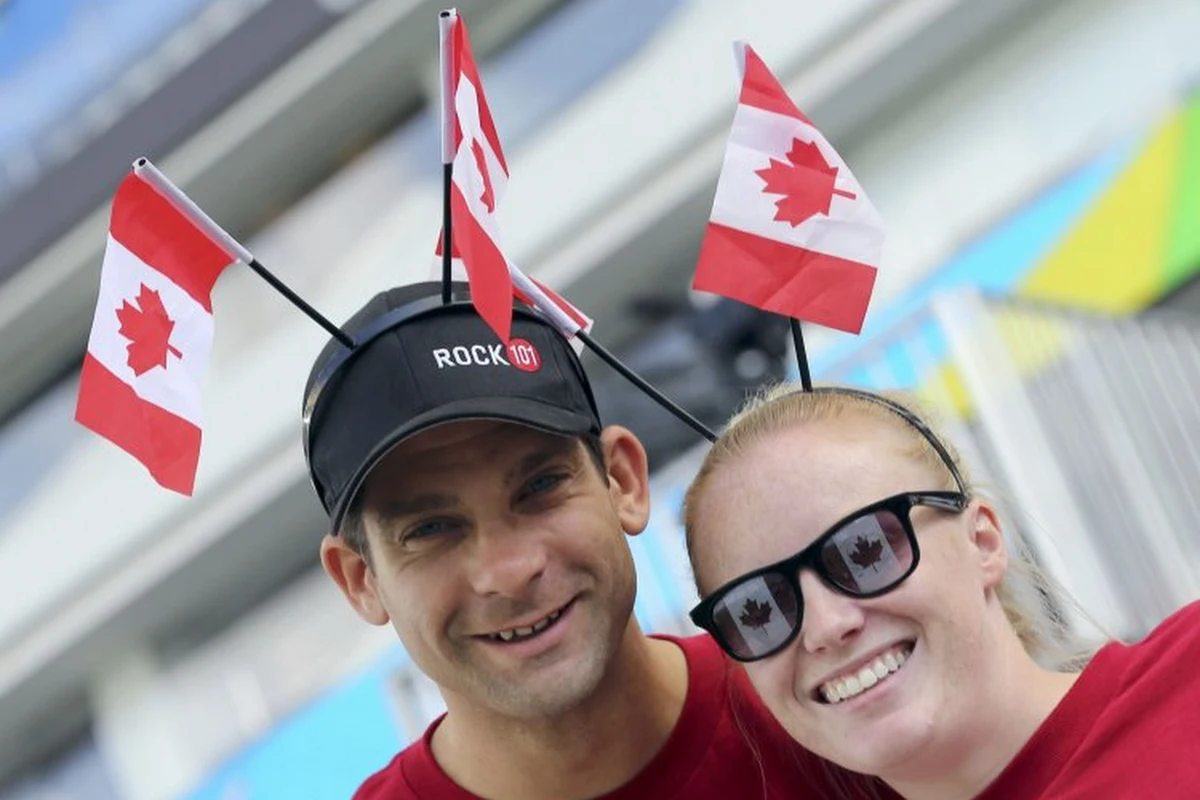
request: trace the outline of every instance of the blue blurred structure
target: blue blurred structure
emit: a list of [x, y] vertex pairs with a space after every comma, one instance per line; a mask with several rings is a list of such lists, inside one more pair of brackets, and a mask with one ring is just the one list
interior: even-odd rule
[[15, 184], [36, 177], [36, 165], [49, 157], [45, 135], [68, 115], [75, 113], [99, 92], [111, 88], [114, 79], [212, 0], [12, 0], [0, 9], [0, 108], [5, 109], [0, 118], [0, 204]]

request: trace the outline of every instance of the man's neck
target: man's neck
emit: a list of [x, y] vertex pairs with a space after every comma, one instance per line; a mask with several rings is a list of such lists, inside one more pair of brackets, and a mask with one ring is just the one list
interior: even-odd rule
[[554, 719], [522, 720], [498, 716], [478, 708], [452, 708], [433, 736], [433, 754], [444, 771], [461, 787], [495, 800], [566, 800], [593, 797], [616, 788], [630, 780], [653, 758], [670, 734], [682, 710], [687, 690], [687, 662], [681, 649], [671, 642], [647, 638], [633, 625], [597, 691], [580, 706]]

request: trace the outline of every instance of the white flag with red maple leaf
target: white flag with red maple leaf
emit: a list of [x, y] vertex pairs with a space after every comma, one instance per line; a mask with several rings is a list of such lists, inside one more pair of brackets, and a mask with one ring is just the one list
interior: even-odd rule
[[143, 463], [160, 485], [189, 496], [193, 490], [201, 442], [200, 383], [209, 358], [213, 336], [211, 290], [219, 274], [236, 259], [141, 177], [132, 172], [121, 182], [113, 201], [109, 232], [101, 272], [99, 296], [82, 369], [75, 417], [80, 423], [113, 442]]
[[717, 293], [776, 313], [855, 333], [860, 332], [882, 253], [883, 223], [863, 190], [835, 150], [790, 99], [764, 63], [748, 45], [739, 45], [743, 66], [743, 83], [693, 284], [696, 289]]
[[[508, 184], [509, 171], [471, 50], [465, 23], [454, 11], [444, 13], [441, 26], [441, 44], [443, 55], [443, 160], [452, 163], [451, 197], [453, 278], [466, 277], [477, 312], [506, 344], [509, 338], [513, 297], [540, 310], [568, 338], [591, 330], [593, 321], [561, 296], [525, 274], [503, 252], [496, 210]], [[440, 277], [443, 238], [439, 235], [436, 249], [436, 274]]]

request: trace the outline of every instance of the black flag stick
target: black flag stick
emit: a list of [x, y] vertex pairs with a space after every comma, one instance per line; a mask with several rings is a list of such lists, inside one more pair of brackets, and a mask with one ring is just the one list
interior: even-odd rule
[[452, 236], [451, 228], [452, 222], [451, 199], [452, 163], [444, 163], [443, 168], [443, 210], [442, 273], [442, 305], [450, 304], [451, 300], [452, 262], [451, 244]]
[[146, 157], [140, 157], [133, 164], [133, 172], [152, 186], [212, 239], [220, 243], [227, 252], [242, 261], [289, 301], [350, 350], [354, 347], [353, 339], [299, 296], [265, 267], [242, 245], [215, 222], [151, 163]]
[[452, 94], [453, 78], [451, 72], [454, 68], [452, 32], [458, 21], [455, 10], [447, 9], [439, 13], [439, 38], [440, 80], [441, 152], [443, 167], [442, 301], [444, 305], [451, 303], [452, 259], [452, 207], [451, 198], [455, 132], [454, 99]]
[[669, 412], [688, 425], [710, 442], [715, 442], [718, 438], [708, 427], [664, 395], [622, 362], [612, 353], [593, 339], [574, 317], [555, 301], [551, 299], [539, 284], [526, 276], [520, 269], [510, 264], [510, 276], [530, 304], [536, 309], [566, 338], [576, 337], [611, 367]]
[[340, 342], [346, 349], [354, 349], [355, 341], [337, 326], [300, 297], [294, 291], [268, 270], [256, 259], [256, 258], [252, 258], [246, 264], [282, 295]]
[[668, 398], [622, 362], [613, 354], [583, 331], [579, 330], [575, 334], [583, 343], [610, 366], [672, 414], [685, 423], [710, 442], [715, 442], [718, 438], [715, 433], [688, 412]]
[[802, 333], [800, 321], [794, 317], [789, 320], [796, 354], [802, 390], [808, 392], [813, 390], [807, 355]]

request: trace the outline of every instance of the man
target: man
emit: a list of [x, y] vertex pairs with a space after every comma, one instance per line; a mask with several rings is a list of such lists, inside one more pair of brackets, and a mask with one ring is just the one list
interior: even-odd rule
[[602, 428], [585, 373], [570, 345], [546, 321], [520, 306], [514, 312], [512, 343], [505, 348], [475, 314], [459, 284], [452, 304], [442, 305], [440, 284], [426, 283], [383, 292], [365, 305], [343, 328], [357, 343], [351, 352], [332, 340], [317, 359], [305, 394], [305, 445], [313, 482], [333, 524], [320, 549], [323, 566], [360, 616], [375, 625], [391, 624], [416, 664], [439, 685], [448, 710], [425, 734], [361, 787], [355, 799], [572, 800], [576, 798], [820, 798], [831, 780], [826, 768], [791, 742], [753, 697], [741, 671], [733, 669], [707, 637], [681, 639], [646, 637], [634, 617], [635, 566], [625, 537], [639, 534], [648, 523], [649, 493], [646, 453], [632, 432], [616, 425]]

